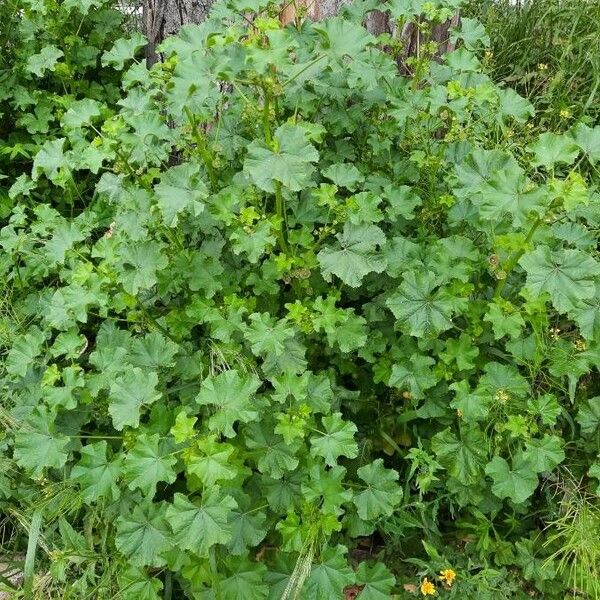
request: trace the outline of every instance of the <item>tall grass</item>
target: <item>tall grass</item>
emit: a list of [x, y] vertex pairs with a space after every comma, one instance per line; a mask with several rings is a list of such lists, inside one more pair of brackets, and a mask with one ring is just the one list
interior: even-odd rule
[[505, 82], [530, 99], [536, 108], [540, 126], [554, 130], [564, 130], [575, 121], [586, 115], [593, 121], [600, 119], [600, 0], [504, 0], [470, 0], [464, 14], [476, 17], [483, 21], [490, 35], [492, 53], [490, 63], [494, 79]]
[[597, 498], [586, 494], [580, 483], [568, 476], [563, 483], [563, 495], [560, 505], [560, 514], [548, 524], [546, 546], [555, 552], [547, 559], [557, 561], [559, 572], [565, 574], [576, 593], [583, 594], [594, 600], [600, 599], [600, 506]]

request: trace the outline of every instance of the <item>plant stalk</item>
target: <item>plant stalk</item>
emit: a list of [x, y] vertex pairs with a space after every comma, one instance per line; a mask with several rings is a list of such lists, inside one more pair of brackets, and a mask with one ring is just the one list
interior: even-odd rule
[[531, 227], [526, 237], [522, 248], [513, 252], [506, 263], [505, 273], [505, 277], [497, 282], [494, 294], [494, 298], [500, 298], [509, 276], [522, 256], [525, 252], [528, 244], [539, 227], [543, 222], [543, 217], [538, 217]]
[[218, 181], [214, 167], [212, 163], [212, 158], [207, 146], [204, 138], [200, 133], [194, 116], [188, 107], [185, 107], [184, 110], [188, 120], [195, 141], [200, 155], [207, 169], [211, 184], [212, 189], [216, 190], [218, 185]]

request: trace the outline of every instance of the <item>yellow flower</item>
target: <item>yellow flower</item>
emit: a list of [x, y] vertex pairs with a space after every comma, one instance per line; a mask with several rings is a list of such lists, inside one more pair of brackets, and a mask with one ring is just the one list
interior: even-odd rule
[[564, 119], [571, 117], [571, 111], [567, 109], [561, 109], [559, 114], [561, 118], [566, 118]]
[[548, 69], [548, 65], [545, 63], [538, 63], [537, 67], [539, 71], [544, 71]]
[[446, 585], [451, 586], [456, 577], [456, 573], [451, 569], [446, 569], [441, 571], [440, 572], [440, 579], [442, 579]]
[[426, 596], [430, 595], [432, 596], [436, 594], [436, 590], [434, 584], [431, 582], [426, 578], [425, 577], [421, 584], [420, 589], [423, 596]]

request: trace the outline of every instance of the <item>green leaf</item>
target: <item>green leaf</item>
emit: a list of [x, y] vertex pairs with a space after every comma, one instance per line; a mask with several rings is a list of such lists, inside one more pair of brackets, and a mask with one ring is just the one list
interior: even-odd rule
[[535, 155], [532, 161], [532, 166], [543, 166], [548, 169], [559, 163], [568, 164], [572, 164], [579, 154], [579, 148], [568, 135], [562, 135], [546, 132], [541, 134], [536, 142], [528, 146], [528, 150]]
[[401, 324], [405, 326], [410, 335], [417, 337], [437, 334], [453, 327], [452, 317], [459, 305], [458, 299], [439, 288], [437, 278], [433, 272], [429, 271], [416, 272], [410, 271], [405, 276], [397, 291], [390, 296], [386, 302], [391, 311]]
[[357, 512], [361, 519], [368, 520], [392, 515], [396, 506], [398, 506], [402, 498], [402, 489], [398, 483], [399, 475], [394, 469], [385, 469], [382, 458], [375, 461], [358, 469], [357, 473], [360, 478], [367, 486], [365, 490], [356, 493], [353, 501], [357, 508]]
[[535, 111], [533, 105], [511, 88], [501, 88], [496, 90], [499, 98], [499, 117], [511, 117], [516, 121], [520, 123], [526, 122], [528, 118], [533, 116]]
[[119, 269], [121, 282], [125, 291], [133, 295], [137, 295], [140, 290], [152, 288], [157, 282], [157, 272], [166, 268], [168, 264], [168, 259], [162, 252], [162, 245], [152, 241], [146, 241], [138, 243], [125, 245], [121, 248]]
[[257, 263], [261, 257], [271, 248], [275, 245], [276, 239], [273, 226], [271, 222], [265, 220], [258, 223], [248, 231], [240, 227], [229, 236], [232, 243], [233, 250], [236, 255], [246, 254], [250, 263]]
[[[495, 402], [503, 401], [501, 397], [497, 397], [500, 391], [500, 396], [507, 393], [518, 398], [523, 398], [529, 395], [530, 391], [530, 387], [527, 381], [514, 366], [493, 362], [489, 362], [484, 369], [485, 373], [480, 379], [478, 387], [481, 391], [486, 392], [490, 395]], [[505, 398], [504, 401], [511, 400]]]
[[479, 348], [473, 344], [473, 341], [468, 334], [461, 333], [458, 339], [450, 338], [446, 339], [446, 350], [440, 353], [442, 360], [448, 364], [455, 360], [458, 369], [463, 370], [471, 369], [475, 367], [474, 361], [479, 354]]
[[131, 490], [138, 488], [148, 497], [153, 497], [156, 493], [156, 487], [159, 482], [173, 483], [177, 477], [173, 468], [177, 462], [177, 458], [169, 453], [170, 447], [165, 444], [161, 444], [159, 434], [141, 434], [136, 439], [135, 444], [131, 450], [126, 453], [123, 468], [123, 476]]
[[167, 561], [160, 555], [172, 547], [169, 523], [166, 517], [166, 508], [165, 503], [155, 504], [147, 502], [144, 506], [135, 506], [131, 514], [119, 516], [116, 520], [116, 532], [115, 543], [116, 547], [127, 559], [128, 563], [137, 566], [148, 566], [159, 567], [165, 565]]
[[232, 536], [228, 546], [228, 551], [237, 556], [244, 554], [248, 549], [257, 547], [267, 534], [266, 521], [266, 513], [262, 510], [258, 510], [247, 501], [242, 504], [238, 501], [238, 507], [230, 513], [228, 522], [231, 527]]
[[41, 78], [46, 71], [54, 71], [57, 63], [60, 58], [64, 56], [63, 51], [53, 45], [49, 45], [43, 47], [39, 53], [33, 54], [27, 59], [26, 66], [26, 70]]
[[354, 573], [348, 565], [345, 555], [348, 550], [343, 546], [339, 545], [334, 548], [328, 547], [322, 552], [319, 561], [313, 564], [310, 574], [304, 588], [306, 600], [344, 600], [344, 589], [354, 583], [355, 579]]
[[473, 198], [473, 202], [478, 206], [481, 218], [493, 222], [501, 221], [508, 214], [516, 226], [521, 227], [528, 225], [532, 214], [541, 215], [549, 202], [549, 196], [547, 190], [541, 186], [535, 186], [523, 173], [519, 168], [507, 169], [494, 172], [489, 180]]
[[285, 350], [285, 342], [293, 337], [295, 333], [294, 329], [285, 323], [285, 321], [276, 321], [267, 313], [254, 313], [249, 316], [251, 323], [246, 330], [244, 334], [245, 338], [250, 342], [253, 353], [257, 356], [272, 354], [279, 357]]
[[34, 181], [25, 173], [23, 173], [14, 180], [8, 191], [8, 197], [12, 200], [21, 196], [30, 196], [30, 192], [35, 189], [36, 185]]
[[345, 467], [337, 466], [327, 469], [322, 465], [316, 464], [308, 470], [310, 478], [308, 482], [303, 484], [301, 488], [303, 495], [308, 502], [314, 502], [320, 505], [320, 509], [323, 514], [328, 514], [339, 516], [343, 511], [341, 506], [352, 499], [353, 495], [352, 491], [344, 489], [343, 482], [346, 472]]
[[380, 273], [386, 268], [386, 262], [381, 251], [386, 242], [384, 232], [376, 225], [354, 225], [346, 223], [342, 234], [335, 235], [340, 245], [338, 249], [325, 248], [318, 253], [318, 259], [321, 266], [321, 272], [326, 281], [331, 281], [331, 275], [335, 275], [351, 287], [358, 287], [366, 275], [372, 272]]
[[350, 352], [364, 346], [367, 340], [366, 320], [362, 317], [356, 315], [353, 308], [345, 309], [335, 307], [336, 299], [332, 297], [325, 298], [318, 297], [313, 305], [314, 313], [312, 322], [316, 331], [325, 331], [330, 346], [337, 344], [342, 352]]
[[102, 66], [112, 66], [117, 70], [122, 70], [126, 62], [134, 58], [137, 51], [147, 44], [144, 36], [137, 32], [127, 38], [123, 37], [118, 39], [110, 50], [104, 52], [102, 56]]
[[96, 100], [88, 98], [83, 98], [85, 99], [75, 101], [70, 105], [68, 109], [64, 114], [61, 121], [64, 126], [70, 129], [78, 129], [85, 125], [89, 125], [93, 120], [101, 115], [102, 104]]
[[593, 164], [598, 160], [600, 160], [600, 125], [592, 128], [580, 122], [572, 131], [572, 136], [575, 142], [587, 157], [589, 161]]
[[123, 600], [162, 600], [158, 593], [164, 588], [162, 582], [158, 579], [148, 576], [144, 570], [134, 567], [129, 567], [126, 569], [119, 570], [117, 576], [120, 588], [119, 596]]
[[268, 597], [269, 591], [269, 586], [264, 582], [267, 569], [264, 564], [251, 561], [246, 557], [241, 558], [237, 557], [228, 559], [228, 576], [219, 582], [219, 589], [222, 594], [223, 600], [262, 600]]
[[555, 435], [550, 435], [546, 434], [542, 439], [532, 439], [526, 442], [526, 448], [523, 454], [523, 459], [531, 465], [536, 473], [552, 470], [565, 459], [565, 454], [563, 448], [563, 443], [561, 439]]
[[133, 341], [131, 349], [130, 361], [135, 367], [139, 367], [143, 369], [157, 370], [161, 368], [172, 367], [175, 363], [174, 358], [180, 348], [173, 342], [158, 332], [152, 332], [141, 338], [137, 338]]
[[331, 165], [326, 169], [322, 171], [322, 175], [333, 182], [337, 187], [344, 187], [351, 191], [355, 191], [358, 184], [364, 181], [364, 177], [356, 167], [354, 164], [340, 163], [336, 163]]
[[555, 424], [557, 419], [561, 412], [561, 407], [556, 397], [551, 394], [543, 394], [536, 398], [529, 399], [527, 403], [528, 411], [537, 416], [539, 416], [543, 424], [551, 426]]
[[488, 418], [490, 407], [494, 400], [493, 396], [486, 390], [481, 389], [471, 390], [467, 381], [464, 380], [453, 382], [449, 387], [457, 394], [450, 404], [452, 408], [456, 409], [460, 417], [465, 423], [482, 421]]
[[380, 208], [383, 199], [379, 196], [371, 192], [360, 192], [351, 196], [346, 201], [346, 206], [348, 213], [348, 221], [353, 224], [358, 225], [365, 223], [376, 223], [384, 220], [384, 214]]
[[45, 340], [45, 336], [38, 328], [34, 327], [26, 333], [15, 338], [8, 352], [5, 363], [6, 370], [9, 374], [20, 377], [25, 377], [29, 369], [34, 363], [35, 360], [42, 350], [43, 344]]
[[71, 474], [74, 480], [79, 483], [84, 501], [89, 504], [105, 498], [109, 501], [116, 501], [120, 495], [120, 491], [117, 485], [117, 481], [120, 475], [122, 458], [119, 454], [112, 461], [107, 458], [108, 443], [103, 440], [83, 447], [80, 451], [81, 456], [79, 461], [73, 469]]
[[574, 300], [574, 307], [569, 310], [569, 315], [575, 322], [579, 328], [582, 336], [587, 340], [591, 340], [600, 339], [600, 283], [596, 282], [594, 295], [588, 298]]
[[576, 418], [581, 428], [583, 434], [590, 435], [596, 432], [596, 430], [600, 428], [600, 396], [596, 396], [588, 399], [579, 407]]
[[173, 166], [162, 175], [160, 183], [154, 187], [159, 208], [163, 216], [163, 220], [168, 227], [173, 227], [177, 225], [180, 213], [187, 209], [195, 216], [199, 215], [204, 209], [204, 201], [208, 196], [208, 189], [199, 176], [200, 166], [190, 163]]
[[287, 472], [293, 471], [299, 465], [299, 459], [295, 456], [297, 447], [286, 443], [281, 436], [271, 432], [265, 425], [257, 423], [249, 425], [245, 430], [245, 439], [248, 449], [256, 451], [258, 469], [261, 473], [265, 473], [276, 479], [280, 479]]
[[[209, 246], [206, 252], [202, 251], [192, 251], [188, 257], [179, 257], [186, 261], [185, 266], [180, 269], [186, 273], [189, 278], [189, 286], [192, 291], [202, 290], [208, 299], [212, 297], [223, 288], [224, 278], [223, 274], [224, 270], [218, 256], [214, 256], [214, 251]], [[207, 252], [210, 248], [211, 252]]]
[[140, 411], [143, 406], [149, 406], [161, 397], [161, 393], [156, 390], [158, 383], [158, 375], [154, 372], [148, 372], [136, 367], [115, 379], [110, 388], [110, 401], [108, 410], [112, 418], [115, 429], [122, 430], [125, 426], [138, 427], [140, 420]]
[[389, 205], [386, 211], [389, 218], [394, 220], [400, 217], [410, 220], [415, 219], [414, 210], [417, 206], [422, 205], [422, 200], [413, 188], [405, 185], [397, 186], [389, 185], [384, 188], [383, 195]]
[[228, 521], [230, 515], [237, 505], [234, 499], [230, 495], [223, 496], [218, 486], [215, 486], [204, 494], [199, 504], [193, 503], [180, 493], [176, 493], [172, 504], [167, 508], [167, 518], [172, 528], [175, 542], [180, 548], [192, 551], [202, 557], [206, 557], [211, 547], [217, 544], [226, 544], [232, 539], [231, 527]]
[[409, 359], [402, 364], [393, 364], [391, 374], [388, 383], [389, 386], [395, 387], [411, 393], [412, 398], [418, 400], [425, 397], [425, 391], [435, 386], [437, 382], [437, 378], [431, 368], [436, 362], [430, 357], [417, 354], [413, 354]]
[[[50, 240], [45, 243], [45, 257], [53, 264], [60, 264], [64, 263], [68, 251], [72, 249], [76, 243], [85, 239], [86, 235], [76, 223], [69, 223], [56, 227]], [[75, 284], [63, 288], [65, 295], [70, 296], [69, 300], [74, 306], [78, 306], [80, 302], [72, 296], [81, 295], [90, 296], [90, 293], [82, 287]], [[76, 293], [70, 293], [70, 290], [76, 290]], [[85, 322], [83, 317], [78, 320]], [[85, 303], [91, 303], [90, 300]]]
[[490, 38], [485, 29], [484, 25], [476, 19], [465, 17], [460, 18], [460, 30], [453, 29], [451, 32], [450, 39], [454, 42], [459, 39], [463, 41], [465, 47], [469, 50], [476, 50], [481, 46], [488, 47], [490, 44]]
[[275, 193], [275, 184], [276, 180], [289, 190], [297, 192], [310, 185], [312, 173], [314, 169], [311, 164], [319, 160], [319, 155], [315, 147], [308, 141], [305, 128], [299, 126], [286, 123], [277, 128], [274, 134], [274, 147], [269, 147], [264, 141], [254, 140], [248, 147], [248, 153], [244, 163], [244, 171], [255, 185], [266, 192]]
[[487, 446], [481, 433], [476, 429], [466, 429], [459, 438], [448, 428], [433, 436], [431, 446], [435, 455], [444, 468], [463, 485], [473, 485], [478, 482], [483, 474], [483, 468], [487, 455]]
[[552, 303], [557, 310], [564, 313], [572, 309], [582, 300], [594, 297], [596, 286], [594, 280], [600, 273], [600, 265], [589, 254], [579, 250], [567, 249], [552, 251], [548, 246], [539, 246], [533, 251], [526, 254], [520, 259], [519, 263], [527, 273], [527, 282], [526, 286], [533, 294], [538, 295], [544, 292], [548, 293]]
[[348, 353], [363, 347], [366, 343], [368, 338], [367, 322], [364, 318], [354, 314], [354, 309], [345, 309], [341, 320], [332, 327], [327, 329], [327, 337], [330, 344], [337, 344], [341, 352]]
[[507, 498], [511, 499], [514, 503], [519, 504], [525, 502], [534, 492], [538, 484], [538, 478], [532, 464], [521, 455], [513, 459], [512, 469], [509, 465], [506, 460], [496, 455], [486, 466], [485, 473], [492, 478], [493, 482], [492, 491], [500, 499]]
[[537, 557], [534, 548], [534, 541], [525, 539], [516, 542], [515, 546], [517, 550], [516, 564], [522, 568], [524, 577], [529, 580], [539, 582], [554, 579], [556, 572], [554, 564], [552, 560], [547, 560], [543, 557]]
[[14, 458], [18, 466], [22, 467], [34, 478], [38, 478], [42, 475], [44, 468], [59, 468], [65, 465], [68, 457], [68, 453], [66, 449], [70, 441], [67, 437], [38, 431], [20, 430], [15, 434], [14, 443]]
[[321, 35], [325, 52], [334, 59], [341, 61], [346, 57], [350, 57], [356, 61], [359, 54], [364, 51], [369, 44], [375, 41], [374, 37], [366, 31], [364, 27], [340, 17], [336, 17], [327, 19], [321, 23], [314, 25], [313, 29], [317, 31]]
[[237, 422], [247, 423], [258, 419], [257, 407], [253, 399], [255, 393], [260, 386], [260, 382], [256, 376], [246, 374], [242, 376], [235, 370], [229, 370], [214, 376], [210, 376], [202, 382], [201, 390], [196, 397], [196, 402], [201, 405], [216, 406], [216, 412], [208, 419], [209, 430], [221, 432], [227, 437], [234, 437], [236, 433], [232, 426]]
[[38, 180], [40, 174], [43, 174], [52, 181], [56, 183], [60, 168], [61, 169], [68, 167], [67, 159], [64, 154], [64, 148], [65, 138], [57, 138], [57, 139], [45, 141], [34, 158], [31, 176], [34, 181]]
[[384, 564], [380, 562], [376, 562], [371, 565], [365, 562], [361, 562], [356, 572], [356, 584], [363, 587], [357, 598], [361, 600], [388, 600], [391, 596], [391, 592], [396, 582], [396, 579]]
[[197, 417], [188, 417], [185, 410], [181, 410], [177, 415], [175, 420], [175, 424], [171, 427], [170, 432], [174, 437], [176, 443], [182, 443], [195, 437], [196, 433], [194, 426], [197, 421]]
[[492, 328], [494, 335], [494, 339], [498, 340], [508, 335], [509, 337], [514, 339], [519, 337], [523, 328], [525, 325], [525, 321], [519, 312], [515, 311], [510, 303], [507, 305], [500, 301], [488, 304], [488, 311], [483, 318], [484, 321], [491, 323]]
[[203, 485], [208, 488], [214, 485], [217, 481], [233, 479], [237, 474], [236, 465], [230, 462], [230, 458], [235, 449], [230, 444], [223, 444], [216, 441], [216, 436], [212, 435], [198, 440], [194, 449], [194, 453], [190, 455], [187, 460], [186, 471], [191, 474], [199, 478]]
[[[600, 462], [595, 462], [590, 468], [587, 473], [588, 477], [597, 479], [600, 482]], [[600, 483], [599, 483], [594, 493], [598, 496], [600, 496]]]
[[336, 465], [338, 457], [343, 456], [350, 458], [356, 458], [358, 455], [358, 446], [354, 440], [354, 435], [357, 431], [357, 427], [354, 423], [343, 421], [341, 413], [335, 413], [329, 416], [324, 416], [322, 420], [324, 432], [311, 438], [311, 455], [323, 457], [327, 465], [332, 466]]

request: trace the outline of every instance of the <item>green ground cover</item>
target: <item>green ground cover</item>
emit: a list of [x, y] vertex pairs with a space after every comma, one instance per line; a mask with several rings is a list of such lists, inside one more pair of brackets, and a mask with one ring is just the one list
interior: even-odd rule
[[[532, 102], [504, 83], [496, 37], [469, 16], [451, 33], [458, 49], [436, 62], [434, 44], [423, 44], [407, 78], [398, 74], [399, 38], [371, 36], [360, 23], [374, 4], [358, 2], [331, 20], [281, 28], [278, 5], [258, 0], [219, 2], [206, 23], [187, 27], [164, 44], [165, 61], [148, 71], [142, 58], [144, 38], [122, 26], [122, 15], [103, 0], [14, 0], [0, 5], [0, 390], [0, 541], [7, 568], [0, 582], [15, 599], [305, 599], [461, 598], [599, 598], [600, 518], [600, 262], [598, 258], [600, 128], [577, 112], [555, 127], [545, 103], [536, 117]], [[423, 30], [453, 14], [459, 2], [391, 0], [385, 7], [400, 26], [412, 21]], [[15, 566], [25, 573], [18, 590], [5, 575]]]

